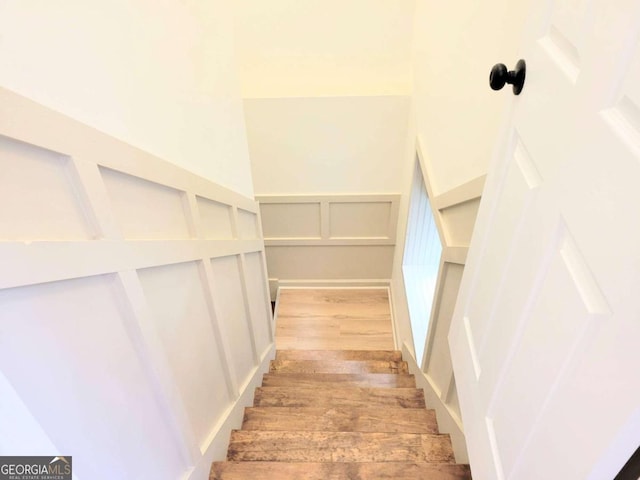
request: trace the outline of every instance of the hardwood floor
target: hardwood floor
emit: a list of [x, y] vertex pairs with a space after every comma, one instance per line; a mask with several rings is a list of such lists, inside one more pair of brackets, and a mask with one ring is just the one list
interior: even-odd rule
[[276, 327], [276, 349], [281, 350], [394, 350], [394, 344], [388, 295], [386, 289], [284, 289], [280, 290]]
[[423, 389], [416, 388], [415, 376], [409, 373], [400, 351], [395, 350], [388, 297], [386, 289], [281, 289], [276, 326], [276, 355], [255, 394], [253, 406], [246, 408], [241, 429], [232, 431], [226, 461], [213, 462], [209, 480], [249, 480], [259, 478], [283, 480], [427, 480], [471, 480], [469, 466], [456, 464], [449, 435], [439, 433], [434, 411], [426, 408]]

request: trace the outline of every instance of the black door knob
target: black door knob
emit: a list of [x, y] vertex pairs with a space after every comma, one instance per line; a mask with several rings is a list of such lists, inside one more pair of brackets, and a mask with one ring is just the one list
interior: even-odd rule
[[513, 92], [515, 95], [519, 95], [523, 88], [526, 75], [526, 62], [521, 58], [516, 65], [515, 70], [508, 71], [506, 66], [501, 63], [497, 64], [491, 69], [490, 76], [490, 85], [493, 90], [500, 90], [507, 84], [513, 85]]

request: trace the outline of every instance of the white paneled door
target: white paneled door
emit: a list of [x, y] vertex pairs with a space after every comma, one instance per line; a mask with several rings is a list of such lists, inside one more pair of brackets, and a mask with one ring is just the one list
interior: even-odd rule
[[[552, 0], [532, 3], [531, 22], [523, 37], [520, 56], [527, 61], [527, 77], [523, 92], [514, 101], [486, 186], [449, 337], [473, 476], [480, 479], [538, 480], [543, 479], [613, 479], [640, 442], [640, 2], [636, 0]], [[495, 95], [512, 95], [509, 88]]]

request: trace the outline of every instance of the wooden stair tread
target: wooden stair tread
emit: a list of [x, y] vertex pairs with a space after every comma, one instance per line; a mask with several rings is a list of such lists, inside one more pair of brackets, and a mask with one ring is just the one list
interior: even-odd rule
[[370, 360], [344, 360], [340, 361], [326, 360], [275, 360], [270, 362], [270, 372], [297, 373], [350, 373], [354, 374], [365, 373], [408, 373], [408, 366], [406, 362], [402, 361]]
[[254, 406], [272, 407], [386, 407], [391, 406], [409, 408], [426, 408], [423, 390], [412, 388], [366, 388], [362, 387], [332, 388], [323, 389], [315, 388], [281, 387], [258, 387], [255, 392], [254, 401]]
[[273, 461], [296, 462], [405, 462], [455, 463], [449, 435], [394, 433], [328, 432], [264, 431], [253, 431], [237, 430], [232, 432], [227, 459], [233, 461]]
[[242, 430], [297, 431], [335, 431], [350, 432], [423, 433], [438, 434], [438, 429], [434, 411], [421, 408], [407, 408], [385, 407], [384, 409], [367, 407], [352, 408], [346, 407], [250, 407], [245, 409]]
[[426, 409], [424, 392], [416, 387], [415, 377], [409, 374], [407, 363], [401, 360], [401, 352], [389, 350], [279, 350], [270, 365], [270, 373], [264, 374], [262, 386], [255, 390], [254, 407], [245, 408], [242, 430], [232, 430], [226, 461], [212, 463], [210, 480], [234, 480], [258, 478], [321, 480], [349, 479], [354, 480], [384, 479], [405, 480], [471, 480], [469, 465], [456, 465], [449, 435], [439, 435], [434, 411]]
[[276, 353], [276, 360], [316, 360], [333, 361], [366, 360], [391, 361], [402, 362], [402, 354], [400, 351], [388, 350], [278, 350]]
[[215, 462], [212, 467], [209, 480], [243, 480], [255, 478], [271, 478], [275, 480], [342, 480], [346, 479], [355, 480], [471, 480], [470, 471], [468, 465], [452, 464], [435, 464], [410, 462], [378, 462], [356, 463], [347, 462], [333, 463], [298, 463], [276, 462]]
[[392, 388], [397, 387], [412, 388], [416, 387], [415, 379], [414, 375], [404, 374], [378, 373], [356, 374], [314, 373], [316, 374], [304, 373], [277, 373], [273, 374], [264, 374], [263, 379], [262, 386], [272, 386], [321, 387], [332, 388], [348, 386], [355, 387], [383, 387]]

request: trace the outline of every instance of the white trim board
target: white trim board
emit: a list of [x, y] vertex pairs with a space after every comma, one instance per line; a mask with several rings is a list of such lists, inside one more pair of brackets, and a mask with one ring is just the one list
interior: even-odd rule
[[415, 376], [417, 387], [423, 389], [424, 391], [427, 408], [434, 409], [436, 413], [439, 432], [449, 434], [452, 442], [455, 458], [457, 463], [468, 463], [468, 457], [462, 424], [457, 415], [441, 398], [442, 393], [437, 391], [434, 387], [432, 383], [419, 367], [414, 358], [408, 345], [404, 341], [401, 347], [403, 360], [407, 361], [409, 372]]
[[239, 396], [232, 406], [227, 409], [223, 416], [224, 420], [219, 423], [212, 432], [206, 446], [202, 451], [202, 458], [199, 464], [184, 475], [184, 480], [200, 480], [207, 477], [211, 468], [211, 462], [226, 460], [227, 450], [231, 431], [241, 427], [245, 408], [252, 406], [256, 388], [262, 384], [262, 378], [269, 370], [270, 361], [275, 358], [275, 344], [272, 344], [262, 357], [260, 364], [255, 368], [248, 380], [241, 388]]
[[279, 280], [275, 279], [278, 283], [278, 289], [294, 289], [319, 288], [334, 289], [347, 288], [356, 289], [379, 288], [385, 288], [389, 287], [391, 283], [390, 279], [361, 279], [329, 280], [319, 279]]

